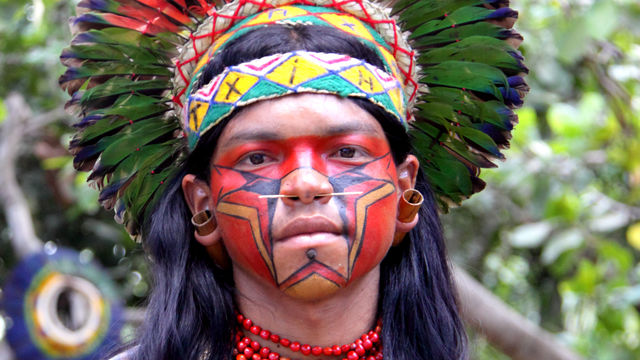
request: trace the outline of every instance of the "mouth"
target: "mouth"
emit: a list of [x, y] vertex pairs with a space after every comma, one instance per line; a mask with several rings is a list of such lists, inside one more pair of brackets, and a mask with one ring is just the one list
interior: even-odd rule
[[285, 241], [291, 238], [305, 236], [305, 235], [310, 236], [321, 234], [342, 235], [341, 227], [335, 222], [323, 216], [315, 215], [314, 216], [304, 217], [298, 217], [289, 222], [279, 231], [274, 232], [274, 237], [275, 242]]

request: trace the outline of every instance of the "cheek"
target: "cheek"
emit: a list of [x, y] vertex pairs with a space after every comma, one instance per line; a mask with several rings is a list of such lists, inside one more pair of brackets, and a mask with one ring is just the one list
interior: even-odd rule
[[264, 188], [265, 193], [270, 193], [271, 182], [263, 180], [257, 180], [249, 181], [240, 174], [234, 171], [221, 169], [212, 176], [212, 194], [216, 194], [214, 198], [216, 217], [223, 238], [224, 244], [235, 266], [239, 266], [265, 280], [275, 284], [273, 275], [274, 271], [270, 260], [271, 246], [269, 239], [269, 206], [268, 202], [273, 200], [259, 198], [259, 194], [254, 191]]
[[395, 180], [396, 170], [391, 158], [387, 156], [358, 169], [342, 174], [334, 179], [334, 186], [338, 187], [340, 191], [357, 192], [361, 194], [344, 202], [344, 214], [348, 229], [349, 238], [351, 242], [349, 259], [350, 269], [350, 282], [358, 278], [370, 271], [380, 263], [388, 251], [392, 243], [395, 231], [397, 208], [397, 184]]
[[[395, 216], [397, 204], [394, 191], [390, 194], [366, 207], [366, 218], [362, 222], [357, 219], [358, 215], [357, 212], [350, 215], [356, 218], [350, 231], [354, 233], [353, 237], [356, 256], [353, 258], [351, 280], [357, 279], [368, 272], [380, 263], [390, 248], [395, 230]], [[358, 245], [358, 236], [362, 238]], [[358, 210], [362, 211], [362, 206]]]

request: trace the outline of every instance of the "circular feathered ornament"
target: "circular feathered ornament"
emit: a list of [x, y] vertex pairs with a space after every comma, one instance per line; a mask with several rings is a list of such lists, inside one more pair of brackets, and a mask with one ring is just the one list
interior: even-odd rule
[[104, 354], [119, 342], [119, 333], [122, 322], [122, 307], [111, 281], [104, 271], [94, 263], [81, 261], [78, 253], [68, 249], [49, 249], [49, 251], [33, 254], [21, 261], [13, 270], [4, 286], [4, 293], [0, 305], [11, 319], [11, 325], [7, 330], [6, 337], [17, 358], [23, 360], [66, 359], [93, 359], [100, 354]]

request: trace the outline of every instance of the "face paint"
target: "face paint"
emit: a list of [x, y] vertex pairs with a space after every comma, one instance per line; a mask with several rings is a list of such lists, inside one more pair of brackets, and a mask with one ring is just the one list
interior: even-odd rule
[[[272, 136], [256, 136], [250, 139], [234, 142], [215, 155], [211, 174], [211, 187], [217, 220], [227, 249], [235, 266], [239, 266], [258, 278], [271, 283], [290, 295], [303, 299], [318, 299], [329, 295], [369, 272], [380, 263], [390, 246], [395, 229], [395, 214], [397, 207], [395, 166], [384, 133], [372, 135], [367, 132], [350, 132], [346, 133], [294, 136], [271, 140]], [[260, 195], [290, 195], [285, 198], [261, 198]], [[326, 193], [350, 193], [340, 196], [322, 196]]]

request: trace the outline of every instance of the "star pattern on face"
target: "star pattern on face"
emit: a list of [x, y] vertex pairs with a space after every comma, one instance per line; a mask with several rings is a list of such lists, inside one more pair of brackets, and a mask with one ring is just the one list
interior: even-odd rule
[[[250, 172], [217, 165], [212, 166], [217, 176], [233, 179], [237, 186], [220, 187], [216, 202], [216, 212], [227, 215], [247, 222], [256, 248], [276, 285], [284, 290], [295, 287], [307, 278], [319, 277], [332, 283], [338, 287], [344, 287], [351, 277], [355, 264], [360, 256], [364, 238], [367, 236], [367, 216], [369, 208], [377, 202], [395, 193], [396, 187], [392, 180], [391, 174], [387, 172], [385, 178], [374, 177], [368, 173], [376, 173], [369, 169], [383, 167], [388, 169], [392, 162], [391, 155], [389, 153], [334, 175], [324, 173], [312, 168], [298, 168], [292, 169], [278, 178], [265, 177]], [[279, 276], [277, 266], [274, 260], [273, 225], [277, 202], [282, 200], [275, 198], [260, 198], [261, 195], [279, 194], [285, 178], [295, 172], [302, 170], [315, 170], [330, 183], [335, 193], [352, 191], [361, 194], [350, 198], [337, 196], [335, 200], [342, 223], [346, 249], [345, 259], [339, 263], [347, 263], [347, 269], [340, 269], [317, 258], [309, 258], [296, 270], [286, 276]], [[224, 239], [233, 242], [233, 234], [229, 234], [230, 239]]]

